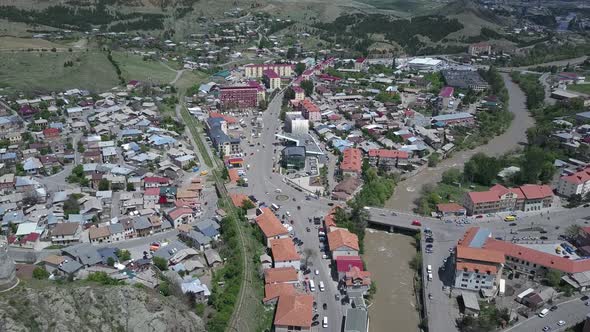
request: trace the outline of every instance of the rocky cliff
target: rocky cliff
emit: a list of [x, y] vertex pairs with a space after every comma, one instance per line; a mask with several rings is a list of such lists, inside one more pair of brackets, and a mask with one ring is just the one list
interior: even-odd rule
[[173, 297], [164, 297], [153, 291], [129, 286], [102, 286], [69, 284], [40, 287], [29, 287], [21, 285], [12, 291], [0, 294], [0, 331], [115, 331], [138, 331], [142, 332], [155, 331], [205, 331], [204, 323], [186, 304]]

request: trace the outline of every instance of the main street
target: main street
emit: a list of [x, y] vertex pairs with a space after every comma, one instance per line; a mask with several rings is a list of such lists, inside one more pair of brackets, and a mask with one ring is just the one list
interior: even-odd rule
[[[292, 188], [283, 181], [281, 175], [273, 172], [273, 163], [279, 161], [278, 156], [281, 150], [277, 146], [277, 154], [274, 153], [275, 132], [280, 130], [279, 114], [282, 102], [282, 93], [279, 93], [269, 104], [268, 108], [263, 114], [264, 129], [263, 127], [260, 138], [250, 138], [256, 145], [251, 148], [245, 141], [243, 148], [246, 154], [245, 161], [251, 166], [246, 175], [249, 180], [249, 187], [233, 189], [229, 191], [236, 191], [255, 196], [259, 201], [265, 202], [268, 207], [272, 203], [280, 204], [279, 216], [289, 212], [293, 221], [294, 234], [305, 243], [299, 249], [303, 257], [309, 251], [308, 265], [313, 272], [306, 276], [315, 281], [317, 292], [311, 293], [318, 305], [319, 321], [324, 316], [328, 317], [329, 325], [328, 331], [340, 331], [345, 308], [340, 302], [335, 300], [335, 295], [339, 294], [336, 281], [332, 280], [328, 259], [323, 259], [319, 249], [320, 245], [317, 228], [307, 220], [315, 216], [325, 216], [329, 209], [328, 202], [323, 199], [306, 200], [305, 194]], [[318, 285], [320, 281], [324, 282], [326, 288], [325, 292], [320, 292]], [[280, 201], [276, 200], [279, 195], [288, 196], [288, 200]], [[322, 309], [323, 303], [327, 303], [327, 310]], [[306, 227], [310, 227], [310, 232], [306, 232]], [[319, 275], [313, 273], [317, 268]], [[246, 130], [252, 128], [248, 126]]]

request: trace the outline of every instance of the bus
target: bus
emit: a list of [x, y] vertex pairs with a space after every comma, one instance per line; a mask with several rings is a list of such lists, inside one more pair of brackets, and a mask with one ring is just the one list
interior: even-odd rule
[[315, 285], [313, 280], [309, 280], [309, 288], [311, 292], [315, 292]]

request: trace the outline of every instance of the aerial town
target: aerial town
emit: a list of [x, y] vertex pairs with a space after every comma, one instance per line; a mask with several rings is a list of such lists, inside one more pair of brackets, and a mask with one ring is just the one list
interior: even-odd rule
[[[398, 331], [590, 331], [590, 78], [590, 17], [584, 7], [463, 0], [437, 5], [445, 13], [464, 5], [472, 16], [490, 13], [510, 23], [481, 26], [481, 34], [457, 37], [467, 19], [448, 14], [390, 18], [380, 14], [353, 13], [304, 25], [299, 17], [286, 17], [251, 8], [227, 7], [221, 13], [196, 12], [199, 4], [175, 2], [176, 31], [150, 34], [129, 31], [158, 31], [168, 23], [162, 15], [140, 11], [133, 14], [111, 14], [120, 5], [101, 0], [89, 13], [102, 13], [104, 20], [83, 21], [87, 5], [54, 6], [52, 11], [72, 14], [65, 22], [51, 20], [51, 11], [31, 11], [10, 5], [0, 19], [19, 34], [0, 37], [0, 296], [1, 327], [16, 331], [41, 330], [324, 331], [353, 332]], [[383, 29], [405, 26], [402, 37]], [[33, 71], [28, 60], [40, 65]]]

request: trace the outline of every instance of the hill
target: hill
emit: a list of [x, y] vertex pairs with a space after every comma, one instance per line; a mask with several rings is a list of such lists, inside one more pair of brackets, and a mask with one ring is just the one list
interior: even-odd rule
[[4, 331], [161, 331], [193, 331], [197, 332], [206, 331], [203, 322], [187, 305], [172, 297], [164, 297], [153, 291], [129, 286], [107, 286], [68, 284], [30, 288], [26, 286], [21, 286], [0, 296], [0, 314], [3, 318], [0, 329]]

